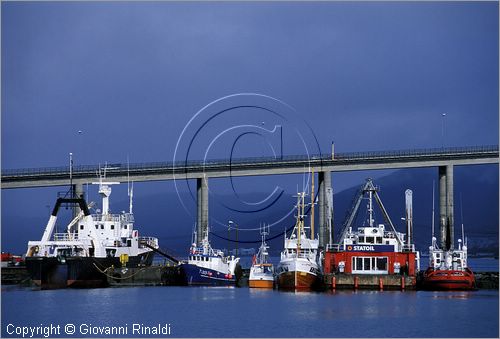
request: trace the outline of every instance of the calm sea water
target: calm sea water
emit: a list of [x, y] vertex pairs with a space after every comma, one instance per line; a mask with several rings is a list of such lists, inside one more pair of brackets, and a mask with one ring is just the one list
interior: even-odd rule
[[[339, 291], [332, 293], [287, 292], [226, 287], [132, 287], [79, 290], [72, 289], [40, 291], [12, 286], [3, 286], [1, 295], [2, 319], [2, 337], [19, 337], [23, 335], [8, 334], [17, 328], [21, 331], [23, 327], [59, 326], [59, 336], [54, 329], [49, 337], [257, 337], [499, 337], [499, 291], [483, 290], [470, 292], [382, 291]], [[133, 332], [134, 324], [141, 330], [142, 326], [170, 328], [170, 335], [141, 335]], [[127, 333], [108, 335], [98, 333], [106, 326], [127, 329]], [[498, 260], [491, 261], [477, 260], [492, 270], [490, 266], [498, 267]], [[71, 335], [65, 334], [65, 326], [74, 325], [75, 333]], [[92, 333], [84, 332], [92, 328]], [[43, 337], [43, 333], [34, 336]]]

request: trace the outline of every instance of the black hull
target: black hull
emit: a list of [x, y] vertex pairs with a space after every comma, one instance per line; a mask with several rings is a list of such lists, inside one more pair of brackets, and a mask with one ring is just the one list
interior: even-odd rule
[[[66, 259], [68, 267], [67, 284], [68, 287], [77, 288], [93, 288], [106, 287], [109, 285], [108, 280], [108, 276], [112, 276], [113, 269], [110, 268], [121, 268], [122, 266], [119, 258], [115, 257], [100, 258], [86, 257], [70, 257]], [[129, 257], [129, 260], [126, 265], [127, 268], [134, 268], [138, 267], [151, 266], [154, 256], [154, 252], [151, 251], [135, 257]]]
[[52, 289], [65, 288], [67, 284], [67, 278], [68, 266], [58, 258], [54, 257], [27, 257], [25, 261], [28, 273], [34, 284], [41, 289]]
[[[80, 288], [108, 287], [107, 275], [107, 271], [110, 267], [121, 268], [122, 266], [119, 258], [113, 257], [104, 258], [84, 257], [68, 257], [64, 258], [50, 257], [26, 257], [26, 266], [28, 273], [34, 284], [41, 289], [56, 289], [69, 287]], [[126, 267], [131, 268], [151, 266], [155, 252], [150, 251], [139, 256], [129, 257]]]

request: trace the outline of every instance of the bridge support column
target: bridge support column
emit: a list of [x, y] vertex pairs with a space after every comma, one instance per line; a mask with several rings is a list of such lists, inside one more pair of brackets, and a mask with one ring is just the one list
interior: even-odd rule
[[198, 246], [201, 245], [202, 240], [205, 235], [207, 231], [208, 225], [208, 178], [197, 178], [197, 230], [196, 241]]
[[442, 249], [446, 249], [447, 237], [447, 204], [446, 200], [447, 196], [446, 191], [446, 166], [439, 166], [439, 195], [440, 225], [440, 246]]
[[448, 235], [447, 233], [448, 247], [450, 250], [454, 249], [454, 201], [453, 197], [454, 193], [453, 180], [453, 165], [447, 165], [446, 168], [446, 175], [447, 197], [447, 213]]
[[454, 217], [453, 184], [453, 165], [439, 166], [439, 192], [440, 214], [440, 246], [443, 250], [454, 249]]
[[332, 205], [333, 195], [331, 179], [331, 172], [329, 171], [318, 172], [319, 190], [318, 204], [319, 208], [319, 248], [325, 248], [327, 244], [331, 242], [333, 233], [332, 226], [333, 228], [333, 207]]

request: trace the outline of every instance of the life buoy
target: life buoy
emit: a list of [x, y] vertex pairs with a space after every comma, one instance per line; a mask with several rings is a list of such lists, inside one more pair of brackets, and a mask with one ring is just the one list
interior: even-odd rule
[[39, 246], [35, 246], [34, 249], [34, 253], [38, 253], [39, 251]]

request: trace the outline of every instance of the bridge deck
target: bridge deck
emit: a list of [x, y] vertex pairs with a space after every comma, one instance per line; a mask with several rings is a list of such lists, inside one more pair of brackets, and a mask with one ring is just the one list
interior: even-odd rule
[[[205, 176], [210, 177], [280, 174], [301, 173], [310, 166], [315, 167], [316, 171], [326, 170], [339, 171], [438, 166], [449, 164], [459, 165], [491, 163], [498, 163], [499, 153], [498, 145], [491, 146], [458, 147], [450, 148], [424, 149], [389, 151], [336, 153], [333, 159], [331, 154], [324, 155], [307, 155], [285, 156], [281, 158], [267, 157], [262, 157], [200, 161], [139, 163], [129, 164], [107, 164], [107, 178], [123, 181], [129, 175], [131, 180], [137, 181], [166, 180], [177, 178], [193, 178]], [[69, 178], [69, 166], [63, 167], [29, 168], [25, 169], [2, 169], [2, 188], [12, 188], [67, 185]], [[99, 165], [81, 165], [73, 167], [73, 183], [87, 183], [95, 181]]]

